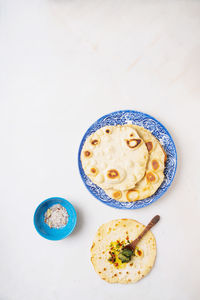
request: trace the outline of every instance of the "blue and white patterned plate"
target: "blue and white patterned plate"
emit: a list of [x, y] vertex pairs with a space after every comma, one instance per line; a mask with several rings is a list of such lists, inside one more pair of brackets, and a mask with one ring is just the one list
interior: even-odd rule
[[[111, 113], [102, 117], [95, 122], [87, 131], [84, 136], [82, 140], [79, 148], [78, 159], [79, 170], [83, 181], [87, 188], [91, 193], [95, 197], [102, 202], [112, 207], [123, 209], [136, 209], [144, 207], [154, 202], [162, 196], [167, 190], [171, 184], [175, 175], [177, 166], [177, 154], [176, 150], [175, 145], [171, 136], [165, 127], [161, 123], [151, 116], [144, 113], [130, 110], [124, 110]], [[167, 160], [165, 169], [164, 174], [165, 174], [165, 178], [162, 184], [156, 192], [150, 197], [143, 200], [132, 202], [120, 202], [115, 200], [111, 198], [98, 186], [93, 183], [86, 175], [82, 167], [80, 156], [82, 148], [87, 137], [93, 133], [100, 128], [109, 125], [115, 125], [132, 124], [130, 123], [141, 126], [149, 130], [160, 142], [166, 152], [167, 156]]]

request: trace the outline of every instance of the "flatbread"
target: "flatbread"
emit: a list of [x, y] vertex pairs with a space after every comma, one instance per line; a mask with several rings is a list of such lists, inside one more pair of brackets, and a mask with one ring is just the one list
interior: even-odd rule
[[84, 171], [89, 178], [97, 185], [104, 189], [113, 188], [123, 190], [134, 188], [135, 184], [142, 179], [145, 173], [148, 156], [148, 152], [147, 147], [134, 128], [124, 125], [118, 125], [116, 126], [108, 126], [100, 128], [86, 139], [81, 154], [81, 160]]
[[163, 182], [164, 178], [164, 171], [166, 159], [166, 154], [163, 149], [159, 141], [155, 138], [151, 132], [144, 128], [136, 125], [128, 125], [135, 129], [146, 144], [149, 152], [149, 158], [145, 175], [142, 180], [137, 183], [134, 188], [129, 189], [125, 191], [113, 188], [105, 190], [105, 191], [109, 196], [114, 199], [121, 202], [131, 202], [147, 198], [154, 194]]
[[149, 231], [140, 241], [137, 246], [138, 253], [141, 255], [132, 256], [131, 261], [127, 263], [119, 264], [119, 266], [115, 266], [115, 264], [109, 261], [110, 254], [109, 254], [111, 243], [113, 244], [117, 241], [119, 242], [126, 241], [128, 236], [130, 242], [134, 240], [143, 230], [145, 226], [138, 222], [134, 220], [130, 219], [119, 219], [117, 220], [113, 220], [107, 223], [102, 225], [98, 230], [93, 242], [91, 249], [91, 261], [97, 274], [104, 280], [110, 283], [131, 283], [136, 282], [148, 274], [153, 266], [155, 261], [156, 255], [156, 243], [154, 235]]

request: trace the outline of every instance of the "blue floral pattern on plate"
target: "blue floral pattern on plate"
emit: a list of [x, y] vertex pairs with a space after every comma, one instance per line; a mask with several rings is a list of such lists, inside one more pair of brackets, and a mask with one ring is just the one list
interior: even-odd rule
[[[84, 183], [93, 196], [102, 202], [112, 207], [123, 209], [136, 209], [144, 207], [154, 202], [162, 196], [167, 190], [171, 184], [175, 175], [177, 166], [177, 154], [175, 145], [171, 136], [165, 127], [161, 123], [151, 116], [141, 112], [130, 110], [124, 110], [111, 113], [100, 118], [88, 129], [83, 138], [80, 145], [78, 155], [78, 162], [80, 174]], [[109, 125], [122, 125], [124, 124], [135, 124], [143, 127], [147, 129], [159, 140], [165, 151], [167, 155], [167, 160], [165, 169], [164, 174], [165, 174], [165, 178], [163, 182], [157, 191], [152, 196], [145, 199], [133, 202], [120, 202], [115, 200], [111, 198], [98, 186], [93, 183], [86, 175], [82, 167], [80, 156], [82, 148], [86, 139], [99, 128]]]

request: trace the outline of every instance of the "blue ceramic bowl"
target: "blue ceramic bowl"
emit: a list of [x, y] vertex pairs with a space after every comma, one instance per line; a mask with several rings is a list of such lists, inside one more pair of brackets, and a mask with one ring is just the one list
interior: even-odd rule
[[[49, 240], [59, 240], [63, 239], [69, 235], [71, 234], [75, 227], [77, 219], [76, 211], [75, 210], [71, 203], [66, 200], [62, 198], [57, 197], [53, 197], [51, 198], [47, 198], [49, 199], [43, 201], [37, 208], [34, 215], [34, 225], [38, 233], [43, 237]], [[59, 204], [66, 208], [67, 211], [69, 216], [68, 217], [68, 223], [63, 227], [58, 229], [56, 228], [50, 228], [44, 221], [44, 216], [47, 209], [54, 205]]]

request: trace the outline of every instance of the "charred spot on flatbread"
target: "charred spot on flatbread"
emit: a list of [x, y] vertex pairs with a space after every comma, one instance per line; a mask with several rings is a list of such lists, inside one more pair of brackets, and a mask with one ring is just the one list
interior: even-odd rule
[[143, 255], [143, 251], [140, 249], [136, 247], [135, 252], [134, 251], [135, 256], [142, 257]]
[[149, 152], [151, 152], [153, 149], [153, 143], [151, 141], [147, 141], [149, 142], [146, 142], [146, 146]]
[[111, 134], [112, 132], [113, 131], [109, 128], [106, 128], [105, 131], [106, 134]]
[[128, 139], [130, 140], [126, 140], [127, 146], [132, 149], [137, 149], [135, 148], [139, 147], [142, 142], [142, 140], [140, 139]]
[[97, 168], [93, 167], [90, 169], [91, 174], [94, 176], [95, 176], [99, 173], [98, 172]]
[[119, 177], [119, 172], [115, 169], [110, 169], [112, 170], [108, 170], [107, 173], [107, 177], [111, 179], [117, 179], [115, 178]]
[[157, 170], [159, 167], [159, 162], [155, 159], [153, 160], [152, 161], [152, 166], [154, 170]]
[[91, 140], [91, 144], [94, 146], [98, 146], [96, 145], [100, 144], [100, 139], [95, 138]]
[[138, 191], [134, 189], [131, 189], [127, 191], [126, 196], [128, 202], [132, 202], [137, 200], [139, 197], [139, 192]]
[[113, 199], [118, 200], [122, 197], [122, 192], [119, 190], [115, 190], [117, 191], [113, 191], [112, 195]]
[[94, 241], [91, 247], [91, 250], [95, 245]]
[[92, 156], [92, 152], [91, 152], [87, 150], [85, 151], [84, 152], [84, 156], [88, 158]]
[[154, 173], [153, 172], [149, 172], [146, 174], [147, 182], [152, 183], [154, 183], [156, 181], [156, 177]]

